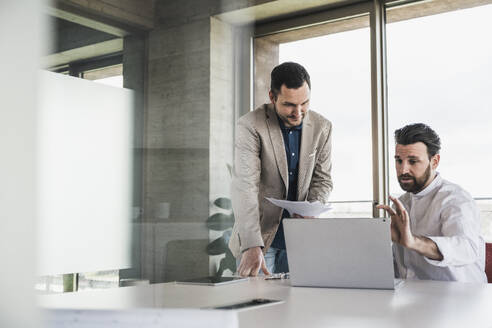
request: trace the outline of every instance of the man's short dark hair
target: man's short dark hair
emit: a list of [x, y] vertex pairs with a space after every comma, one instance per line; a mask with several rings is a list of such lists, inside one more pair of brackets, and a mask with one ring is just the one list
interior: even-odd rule
[[413, 124], [407, 125], [400, 129], [397, 129], [394, 134], [396, 143], [398, 144], [405, 145], [413, 144], [419, 142], [424, 143], [427, 147], [427, 152], [430, 160], [430, 158], [439, 153], [441, 146], [440, 138], [435, 131], [425, 124], [421, 123], [415, 123]]
[[271, 84], [270, 88], [276, 100], [278, 94], [280, 93], [281, 87], [284, 83], [287, 88], [291, 89], [295, 89], [300, 88], [306, 81], [310, 89], [311, 88], [310, 77], [308, 73], [305, 68], [301, 65], [297, 63], [291, 62], [284, 62], [273, 69], [271, 73]]

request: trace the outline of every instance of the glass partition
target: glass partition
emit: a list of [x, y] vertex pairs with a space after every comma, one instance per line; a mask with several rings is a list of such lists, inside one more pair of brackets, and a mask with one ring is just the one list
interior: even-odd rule
[[[132, 90], [130, 131], [129, 172], [125, 181], [131, 185], [128, 200], [109, 202], [125, 209], [113, 222], [130, 224], [122, 234], [115, 230], [116, 224], [98, 224], [79, 216], [78, 222], [87, 230], [74, 229], [73, 234], [82, 233], [108, 239], [129, 236], [128, 247], [107, 256], [105, 264], [72, 272], [53, 272], [38, 278], [36, 288], [49, 292], [102, 288], [164, 282], [210, 275], [233, 274], [236, 262], [226, 246], [234, 219], [230, 203], [230, 172], [232, 163], [235, 123], [240, 115], [268, 101], [269, 73], [277, 63], [292, 60], [303, 64], [312, 75], [312, 109], [324, 115], [333, 123], [333, 171], [334, 189], [330, 199], [336, 207], [328, 216], [347, 217], [371, 217], [373, 193], [371, 111], [371, 53], [368, 9], [373, 7], [371, 2], [329, 10], [325, 7], [313, 10], [313, 18], [338, 16], [312, 25], [302, 11], [289, 13], [286, 24], [299, 24], [251, 39], [254, 34], [249, 25], [234, 25], [235, 21], [215, 16], [207, 9], [183, 6], [171, 1], [140, 1], [139, 13], [148, 12], [153, 25], [137, 30], [118, 21], [109, 29], [111, 18], [90, 26], [76, 26], [90, 21], [94, 14], [71, 22], [55, 22], [52, 34], [58, 35], [55, 50], [45, 56], [45, 68], [66, 75], [71, 79], [85, 78], [90, 87], [110, 90], [94, 81], [113, 77], [118, 87]], [[419, 18], [419, 11], [396, 17], [389, 10], [387, 31], [389, 106], [389, 131], [412, 121], [425, 121], [436, 129], [443, 141], [441, 172], [444, 177], [465, 187], [477, 200], [482, 212], [485, 235], [492, 239], [492, 195], [488, 189], [487, 167], [488, 149], [492, 142], [487, 132], [488, 110], [492, 104], [489, 91], [492, 53], [487, 37], [492, 14], [490, 5]], [[115, 137], [114, 128], [121, 127], [122, 121], [102, 120], [114, 103], [111, 90], [96, 96], [81, 90], [77, 97], [66, 99], [66, 112], [88, 99], [87, 112], [97, 109], [82, 132], [74, 133], [89, 153], [76, 164], [107, 169], [111, 173], [121, 164], [120, 158], [104, 159], [91, 149], [106, 147], [108, 156], [121, 140], [105, 145], [92, 135], [94, 126], [106, 138]], [[92, 208], [91, 196], [101, 203], [115, 195], [94, 196], [112, 176], [79, 176], [76, 170], [73, 175], [94, 188], [77, 202], [82, 212], [65, 214], [74, 217]], [[66, 155], [76, 158], [77, 150], [60, 143], [50, 160], [54, 162]], [[127, 262], [124, 266], [112, 265], [116, 253], [124, 250]], [[67, 97], [66, 89], [50, 90], [53, 102]], [[390, 170], [391, 193], [399, 194], [394, 170]], [[273, 28], [282, 26], [282, 19], [273, 16], [269, 18]], [[51, 225], [40, 228], [54, 233], [59, 227]], [[230, 5], [217, 11], [238, 13]], [[94, 215], [85, 213], [92, 219], [105, 215], [98, 209]], [[51, 117], [57, 123], [63, 126], [62, 115]], [[121, 9], [127, 19], [133, 7]], [[134, 1], [118, 2], [122, 6]], [[143, 7], [150, 3], [155, 4], [152, 8]]]

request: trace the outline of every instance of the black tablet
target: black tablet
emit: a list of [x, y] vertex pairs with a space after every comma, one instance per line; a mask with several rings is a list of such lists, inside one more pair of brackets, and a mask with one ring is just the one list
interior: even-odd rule
[[178, 284], [183, 284], [204, 285], [214, 286], [228, 284], [238, 282], [243, 282], [248, 280], [248, 278], [246, 277], [216, 277], [211, 276], [207, 277], [204, 277], [188, 279], [186, 279], [180, 280], [175, 282]]
[[246, 301], [233, 304], [226, 305], [213, 307], [212, 309], [227, 310], [239, 310], [254, 307], [283, 303], [285, 301], [279, 300], [256, 298], [258, 299], [254, 299]]

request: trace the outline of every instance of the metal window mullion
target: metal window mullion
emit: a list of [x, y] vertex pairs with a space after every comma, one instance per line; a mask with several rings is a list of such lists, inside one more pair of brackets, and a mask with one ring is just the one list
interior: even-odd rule
[[371, 81], [372, 139], [373, 169], [373, 217], [380, 217], [384, 216], [383, 211], [376, 209], [375, 205], [384, 203], [388, 205], [389, 182], [388, 184], [389, 174], [388, 167], [389, 163], [388, 158], [388, 120], [387, 97], [386, 55], [385, 14], [384, 0], [374, 0], [370, 18], [371, 44]]

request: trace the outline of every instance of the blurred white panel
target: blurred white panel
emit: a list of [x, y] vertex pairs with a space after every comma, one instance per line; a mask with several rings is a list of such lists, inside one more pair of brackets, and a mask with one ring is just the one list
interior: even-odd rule
[[69, 310], [57, 309], [55, 310], [45, 310], [45, 317], [46, 327], [51, 328], [64, 328], [69, 326], [72, 328], [85, 328], [89, 327], [94, 328], [129, 328], [138, 327], [142, 328], [167, 327], [194, 328], [239, 328], [237, 311], [217, 310], [185, 309], [136, 309], [114, 310]]
[[41, 86], [39, 115], [38, 148], [39, 168], [39, 192], [40, 220], [38, 232], [38, 275], [96, 271], [125, 268], [130, 267], [131, 165], [133, 94], [130, 90], [102, 85], [86, 80], [49, 72], [40, 72]]
[[0, 166], [0, 320], [0, 327], [36, 327], [37, 315], [34, 296], [35, 244], [36, 203], [35, 198], [36, 185], [35, 181], [36, 99], [37, 69], [41, 45], [47, 43], [44, 37], [45, 30], [41, 20], [41, 0], [1, 0], [0, 5]]

